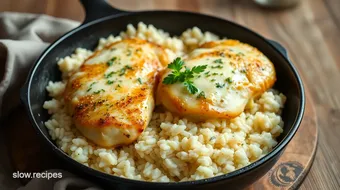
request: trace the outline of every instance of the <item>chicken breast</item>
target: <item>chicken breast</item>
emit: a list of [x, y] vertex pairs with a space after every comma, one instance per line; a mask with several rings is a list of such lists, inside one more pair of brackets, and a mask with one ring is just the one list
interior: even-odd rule
[[129, 144], [135, 141], [149, 123], [154, 106], [154, 92], [157, 76], [159, 72], [168, 62], [167, 55], [163, 49], [158, 46], [143, 40], [133, 39], [128, 39], [113, 43], [96, 52], [86, 60], [77, 72], [73, 73], [69, 80], [65, 90], [64, 99], [76, 127], [83, 135], [98, 145], [106, 147], [112, 147]]
[[[190, 53], [184, 61], [184, 66], [188, 71], [198, 67], [205, 68], [203, 72], [192, 72], [193, 76], [189, 81], [194, 87], [188, 85], [184, 80], [169, 85], [168, 77], [173, 77], [178, 74], [173, 73], [173, 69], [166, 69], [157, 90], [157, 101], [170, 111], [182, 116], [190, 117], [197, 120], [216, 118], [235, 118], [243, 112], [248, 101], [272, 87], [276, 80], [275, 68], [269, 59], [254, 47], [235, 40], [223, 40], [221, 41], [209, 42], [204, 44], [199, 48]], [[185, 72], [184, 67], [180, 72]], [[197, 93], [193, 89], [197, 88]]]

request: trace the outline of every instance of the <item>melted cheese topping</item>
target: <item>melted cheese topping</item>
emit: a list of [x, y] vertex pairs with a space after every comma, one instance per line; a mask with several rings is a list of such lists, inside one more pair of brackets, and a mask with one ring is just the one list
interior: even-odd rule
[[[253, 97], [269, 89], [274, 83], [276, 79], [275, 70], [272, 63], [260, 52], [255, 48], [235, 40], [225, 40], [223, 41], [211, 42], [204, 44], [199, 48], [190, 53], [185, 60], [185, 66], [190, 69], [195, 66], [208, 65], [204, 72], [199, 74], [192, 80], [194, 85], [200, 90], [195, 94], [190, 94], [182, 83], [177, 83], [169, 85], [160, 83], [158, 87], [158, 101], [164, 105], [167, 109], [180, 115], [198, 119], [225, 118], [234, 118], [243, 112], [246, 104]], [[167, 69], [163, 75], [163, 79], [171, 73], [172, 69]]]
[[158, 73], [168, 61], [168, 59], [163, 49], [155, 45], [142, 40], [133, 39], [129, 39], [110, 44], [101, 50], [96, 52], [84, 62], [80, 69], [71, 76], [68, 82], [65, 93], [65, 100], [73, 117], [75, 125], [82, 134], [100, 146], [116, 146], [124, 144], [128, 144], [136, 140], [137, 138], [147, 125], [151, 117], [154, 105], [153, 91]]

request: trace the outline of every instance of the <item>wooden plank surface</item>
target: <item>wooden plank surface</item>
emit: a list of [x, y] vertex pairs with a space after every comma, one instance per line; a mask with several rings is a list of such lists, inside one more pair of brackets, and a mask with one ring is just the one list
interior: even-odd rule
[[[110, 0], [111, 4], [122, 9], [129, 10], [152, 10], [156, 9], [179, 10], [184, 10], [198, 12], [218, 16], [242, 24], [267, 37], [280, 42], [288, 49], [291, 58], [297, 67], [303, 78], [305, 84], [308, 88], [315, 103], [316, 112], [319, 129], [319, 142], [318, 149], [314, 164], [310, 172], [300, 189], [340, 189], [340, 68], [340, 0], [302, 0], [299, 6], [292, 9], [280, 10], [271, 10], [259, 8], [248, 0], [145, 0]], [[9, 11], [39, 13], [81, 21], [84, 19], [84, 12], [78, 0], [0, 0], [0, 11]]]

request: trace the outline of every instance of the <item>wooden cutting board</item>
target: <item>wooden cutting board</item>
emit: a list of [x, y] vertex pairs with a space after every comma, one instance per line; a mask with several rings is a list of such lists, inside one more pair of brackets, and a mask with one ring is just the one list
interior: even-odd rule
[[[306, 111], [301, 126], [281, 157], [274, 167], [265, 175], [251, 186], [247, 189], [252, 190], [257, 190], [268, 189], [272, 190], [277, 189], [296, 189], [300, 185], [307, 174], [313, 162], [316, 150], [318, 136], [315, 110], [312, 101], [308, 92], [307, 91]], [[20, 107], [10, 115], [8, 119], [11, 123], [5, 123], [6, 127], [6, 143], [12, 163], [14, 171], [29, 172], [40, 172], [44, 170], [58, 168], [65, 169], [58, 159], [53, 155], [51, 151], [46, 149], [40, 142], [35, 131], [31, 126], [28, 120], [24, 109]], [[21, 183], [26, 184], [29, 179], [22, 179]]]

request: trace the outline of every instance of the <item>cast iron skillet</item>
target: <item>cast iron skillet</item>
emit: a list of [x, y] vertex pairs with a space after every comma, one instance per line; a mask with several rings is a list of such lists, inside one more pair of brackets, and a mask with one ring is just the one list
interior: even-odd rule
[[[77, 28], [67, 33], [47, 48], [37, 60], [30, 72], [26, 84], [22, 87], [21, 98], [27, 110], [29, 118], [39, 137], [41, 137], [43, 143], [56, 154], [67, 167], [71, 171], [96, 182], [104, 187], [111, 187], [121, 189], [239, 189], [249, 185], [266, 173], [276, 162], [298, 129], [304, 113], [305, 98], [303, 85], [299, 75], [294, 66], [288, 58], [286, 50], [278, 43], [267, 39], [246, 28], [229, 21], [214, 17], [200, 14], [180, 11], [154, 11], [128, 12], [113, 8], [107, 4], [104, 0], [81, 0], [86, 12], [86, 18], [83, 24]], [[173, 35], [178, 35], [186, 29], [196, 26], [205, 31], [210, 31], [220, 36], [239, 40], [258, 48], [261, 51], [274, 63], [277, 73], [277, 81], [274, 87], [287, 96], [287, 101], [283, 111], [284, 129], [283, 133], [279, 138], [279, 143], [270, 153], [257, 161], [243, 168], [227, 174], [207, 179], [187, 182], [169, 183], [161, 183], [137, 181], [122, 178], [106, 174], [95, 170], [78, 163], [69, 157], [57, 147], [50, 137], [43, 123], [49, 119], [47, 111], [42, 108], [44, 101], [50, 99], [45, 89], [49, 81], [59, 81], [61, 76], [56, 63], [56, 59], [70, 55], [77, 47], [81, 47], [89, 49], [94, 49], [100, 37], [105, 37], [111, 34], [118, 35], [120, 31], [124, 31], [129, 23], [136, 25], [140, 20], [147, 24], [152, 24], [157, 28], [163, 29]]]

